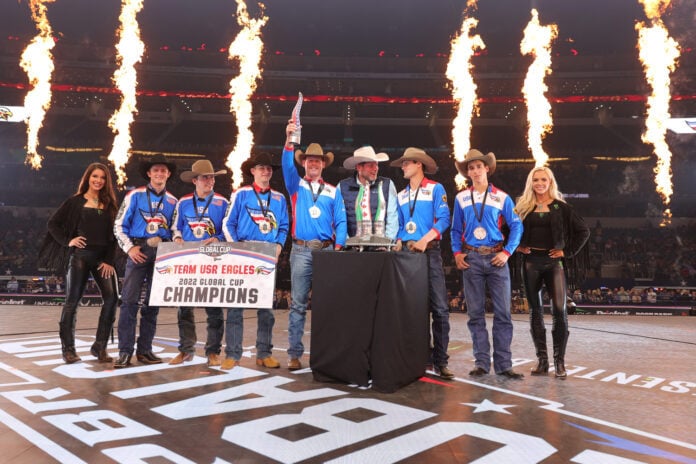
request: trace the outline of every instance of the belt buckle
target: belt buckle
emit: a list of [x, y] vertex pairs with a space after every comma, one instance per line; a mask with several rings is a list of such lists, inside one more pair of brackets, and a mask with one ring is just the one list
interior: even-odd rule
[[485, 246], [479, 246], [478, 249], [479, 254], [484, 255], [488, 255], [492, 253], [493, 247]]
[[323, 243], [321, 240], [315, 239], [311, 239], [313, 240], [305, 241], [305, 245], [309, 248], [315, 250], [321, 250], [323, 247]]

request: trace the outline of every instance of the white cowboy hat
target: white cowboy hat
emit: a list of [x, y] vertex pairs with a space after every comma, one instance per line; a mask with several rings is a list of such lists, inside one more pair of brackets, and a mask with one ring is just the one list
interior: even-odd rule
[[377, 163], [389, 160], [389, 156], [385, 153], [381, 152], [377, 154], [372, 146], [364, 146], [354, 151], [352, 156], [346, 159], [343, 164], [343, 167], [347, 169], [354, 169], [358, 164], [368, 162], [375, 162]]

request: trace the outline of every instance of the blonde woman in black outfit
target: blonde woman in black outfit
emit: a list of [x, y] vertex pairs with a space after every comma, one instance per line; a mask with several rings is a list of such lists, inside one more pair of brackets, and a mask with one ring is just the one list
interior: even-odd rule
[[75, 325], [77, 308], [91, 273], [100, 290], [103, 301], [95, 341], [90, 351], [100, 362], [111, 362], [112, 358], [107, 355], [106, 348], [114, 321], [118, 294], [114, 259], [116, 243], [113, 233], [113, 225], [117, 210], [116, 199], [110, 174], [107, 167], [99, 163], [92, 163], [85, 170], [76, 193], [62, 204], [49, 220], [47, 233], [40, 252], [39, 264], [59, 272], [66, 272], [65, 286], [66, 296], [59, 324], [63, 360], [68, 364], [80, 361], [75, 349]]
[[523, 274], [527, 298], [529, 303], [531, 332], [539, 363], [531, 371], [531, 375], [544, 375], [548, 373], [549, 366], [546, 342], [546, 331], [543, 318], [543, 305], [541, 297], [541, 289], [544, 284], [551, 298], [553, 352], [556, 377], [563, 378], [567, 376], [564, 363], [565, 352], [569, 333], [568, 329], [566, 301], [567, 288], [565, 271], [566, 260], [576, 255], [589, 239], [589, 230], [584, 221], [563, 199], [552, 171], [546, 167], [535, 167], [528, 175], [524, 192], [518, 199], [515, 210], [523, 221], [524, 229], [522, 239], [516, 251], [523, 253]]

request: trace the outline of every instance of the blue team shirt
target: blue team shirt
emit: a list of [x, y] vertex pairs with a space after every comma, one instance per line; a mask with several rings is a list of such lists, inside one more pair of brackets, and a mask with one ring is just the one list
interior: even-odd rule
[[179, 201], [174, 213], [172, 230], [174, 238], [180, 237], [185, 241], [201, 241], [213, 237], [221, 241], [225, 240], [223, 232], [223, 222], [229, 203], [225, 197], [212, 191], [207, 197], [201, 198], [195, 197], [194, 203], [194, 193], [183, 196]]
[[[397, 238], [403, 241], [419, 240], [432, 229], [436, 231], [438, 240], [450, 225], [450, 214], [445, 190], [442, 185], [424, 177], [418, 189], [412, 190], [409, 185], [403, 190], [398, 193], [398, 205], [399, 227]], [[414, 222], [416, 226], [415, 231], [408, 233], [406, 229], [408, 222]], [[414, 207], [411, 215], [411, 207]]]
[[[159, 237], [165, 240], [172, 240], [171, 232], [172, 218], [177, 202], [176, 198], [165, 190], [161, 194], [157, 194], [149, 185], [136, 188], [127, 193], [119, 209], [114, 225], [114, 234], [121, 248], [126, 252], [134, 246], [132, 238], [144, 238]], [[154, 232], [148, 232], [148, 227], [151, 223], [150, 229], [156, 228]]]
[[[476, 193], [470, 188], [459, 192], [455, 198], [451, 234], [451, 242], [452, 250], [455, 255], [462, 252], [462, 242], [474, 247], [485, 246], [494, 246], [505, 241], [502, 228], [506, 222], [510, 230], [508, 241], [504, 249], [510, 256], [519, 244], [522, 236], [523, 226], [519, 217], [514, 211], [514, 202], [507, 193], [489, 184], [483, 213], [481, 216], [481, 206], [484, 195]], [[486, 230], [486, 237], [478, 240], [474, 235], [474, 231], [479, 225]], [[472, 205], [472, 192], [473, 192], [476, 211]], [[481, 217], [480, 223], [476, 216], [477, 212]]]
[[[294, 163], [294, 155], [292, 150], [285, 148], [282, 155], [282, 167], [286, 188], [290, 196], [293, 217], [292, 232], [293, 238], [303, 240], [334, 240], [336, 245], [345, 246], [347, 235], [347, 229], [345, 205], [340, 190], [336, 186], [326, 183], [322, 180], [311, 182], [300, 177]], [[318, 217], [312, 218], [309, 211], [314, 205], [321, 211]], [[314, 202], [314, 195], [318, 196]]]
[[283, 194], [271, 189], [264, 192], [254, 184], [241, 187], [231, 194], [230, 206], [223, 223], [223, 230], [227, 241], [262, 241], [276, 243], [283, 246], [287, 237], [289, 225], [287, 202]]

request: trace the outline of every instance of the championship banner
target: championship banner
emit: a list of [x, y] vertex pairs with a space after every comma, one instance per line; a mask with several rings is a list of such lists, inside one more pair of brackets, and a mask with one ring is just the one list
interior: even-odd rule
[[265, 242], [217, 242], [202, 246], [200, 242], [185, 242], [180, 244], [167, 242], [158, 245], [149, 304], [155, 306], [233, 307], [254, 308], [271, 308], [274, 294], [276, 263], [275, 254], [277, 244]]

